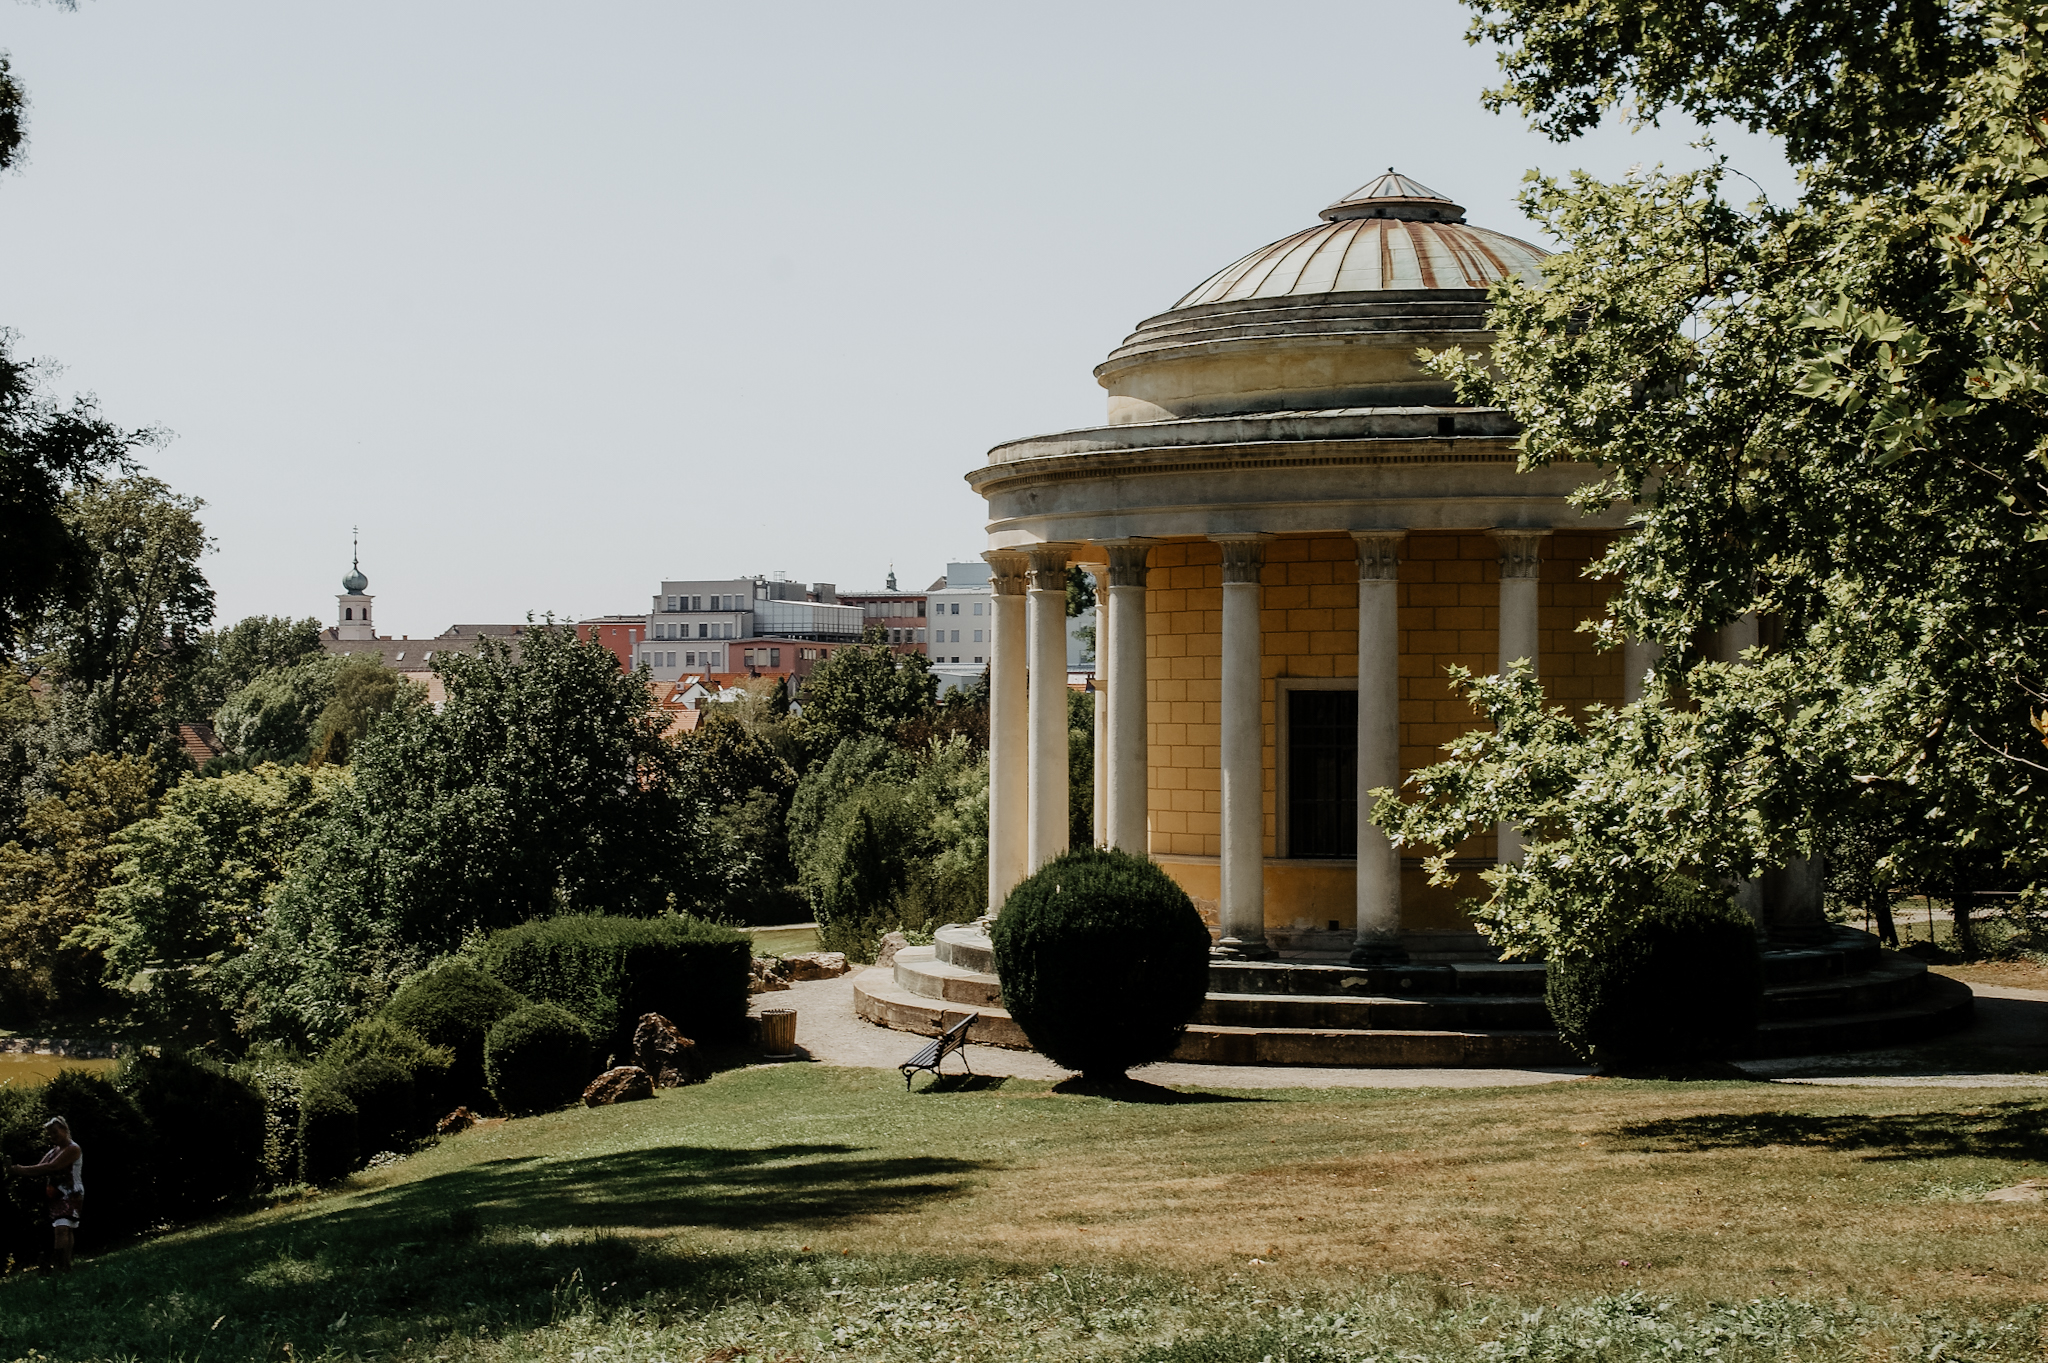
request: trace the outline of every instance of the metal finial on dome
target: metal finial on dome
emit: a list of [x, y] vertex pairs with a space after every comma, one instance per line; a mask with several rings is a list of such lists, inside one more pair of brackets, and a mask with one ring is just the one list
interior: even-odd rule
[[359, 565], [359, 527], [352, 527], [352, 570], [342, 581], [343, 589], [350, 594], [362, 594], [368, 586], [368, 578], [361, 573]]
[[1374, 217], [1416, 221], [1463, 222], [1464, 209], [1436, 191], [1398, 172], [1391, 165], [1385, 173], [1321, 211], [1320, 216], [1327, 221]]

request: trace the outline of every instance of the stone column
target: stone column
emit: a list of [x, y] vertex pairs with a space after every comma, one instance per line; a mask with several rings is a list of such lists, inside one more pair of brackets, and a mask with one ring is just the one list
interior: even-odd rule
[[1066, 571], [1070, 545], [1049, 543], [1029, 550], [1030, 586], [1027, 594], [1029, 773], [1028, 870], [1034, 872], [1043, 864], [1068, 849], [1069, 809], [1066, 638]]
[[1623, 681], [1623, 703], [1632, 703], [1641, 699], [1645, 692], [1647, 674], [1662, 657], [1662, 646], [1625, 637], [1622, 649]]
[[1271, 959], [1276, 953], [1266, 944], [1263, 927], [1263, 732], [1261, 694], [1261, 578], [1264, 545], [1272, 535], [1211, 535], [1221, 547], [1223, 559], [1220, 710], [1221, 730], [1221, 938], [1215, 950], [1220, 955], [1249, 959]]
[[1091, 685], [1093, 709], [1093, 747], [1091, 804], [1093, 846], [1107, 846], [1108, 764], [1108, 617], [1106, 593], [1109, 572], [1107, 564], [1084, 563], [1080, 565], [1091, 577], [1096, 601], [1094, 669]]
[[1352, 532], [1357, 546], [1358, 590], [1357, 797], [1356, 926], [1352, 964], [1365, 965], [1406, 963], [1407, 954], [1400, 944], [1401, 912], [1400, 857], [1383, 830], [1371, 821], [1371, 789], [1399, 785], [1398, 553], [1405, 532]]
[[[1539, 597], [1541, 542], [1551, 531], [1501, 528], [1489, 532], [1499, 545], [1498, 670], [1504, 677], [1516, 661], [1526, 661], [1533, 671], [1540, 664]], [[1503, 864], [1519, 863], [1522, 856], [1521, 830], [1504, 822], [1497, 826], [1497, 860]]]
[[1106, 834], [1108, 845], [1141, 857], [1149, 852], [1148, 821], [1148, 707], [1146, 602], [1148, 541], [1131, 540], [1106, 544], [1109, 557], [1108, 597], [1098, 618], [1107, 622], [1110, 654], [1105, 655], [1098, 639], [1098, 661], [1108, 657], [1111, 686], [1107, 704], [1109, 737]]
[[998, 912], [1009, 893], [1027, 872], [1028, 745], [1026, 671], [1026, 554], [1012, 551], [991, 551], [981, 555], [991, 566], [993, 593], [990, 644], [990, 780], [989, 909]]

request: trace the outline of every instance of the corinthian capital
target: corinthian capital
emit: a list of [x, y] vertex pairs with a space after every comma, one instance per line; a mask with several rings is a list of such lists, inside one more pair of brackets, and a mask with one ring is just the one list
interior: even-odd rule
[[1540, 550], [1542, 541], [1552, 533], [1549, 529], [1520, 529], [1496, 528], [1488, 532], [1495, 540], [1499, 549], [1499, 569], [1502, 580], [1522, 579], [1537, 580], [1540, 574]]
[[1264, 547], [1274, 536], [1267, 534], [1223, 534], [1208, 537], [1221, 547], [1224, 584], [1258, 584], [1261, 580]]
[[1406, 531], [1352, 531], [1352, 537], [1356, 545], [1359, 581], [1398, 581], [1398, 552], [1406, 536]]
[[1028, 556], [1023, 552], [1011, 550], [985, 551], [981, 556], [991, 566], [991, 582], [994, 593], [999, 596], [1022, 595], [1026, 592], [1028, 583]]

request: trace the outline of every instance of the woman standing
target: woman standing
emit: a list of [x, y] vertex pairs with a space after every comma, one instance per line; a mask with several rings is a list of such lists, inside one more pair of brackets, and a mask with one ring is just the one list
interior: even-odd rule
[[76, 1230], [81, 1217], [83, 1195], [82, 1172], [83, 1160], [82, 1149], [71, 1137], [67, 1123], [62, 1117], [53, 1117], [44, 1124], [44, 1131], [53, 1144], [39, 1163], [29, 1166], [10, 1165], [8, 1171], [11, 1176], [45, 1177], [48, 1214], [52, 1229], [57, 1271], [68, 1272], [71, 1266]]

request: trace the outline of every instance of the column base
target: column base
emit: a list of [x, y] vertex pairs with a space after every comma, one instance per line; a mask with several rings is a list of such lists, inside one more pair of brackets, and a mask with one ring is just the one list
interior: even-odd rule
[[1358, 966], [1392, 966], [1405, 965], [1410, 962], [1410, 955], [1397, 938], [1385, 937], [1377, 937], [1357, 942], [1349, 958], [1349, 963]]
[[1238, 960], [1274, 960], [1279, 953], [1262, 939], [1249, 941], [1232, 937], [1224, 937], [1211, 947], [1211, 958]]

